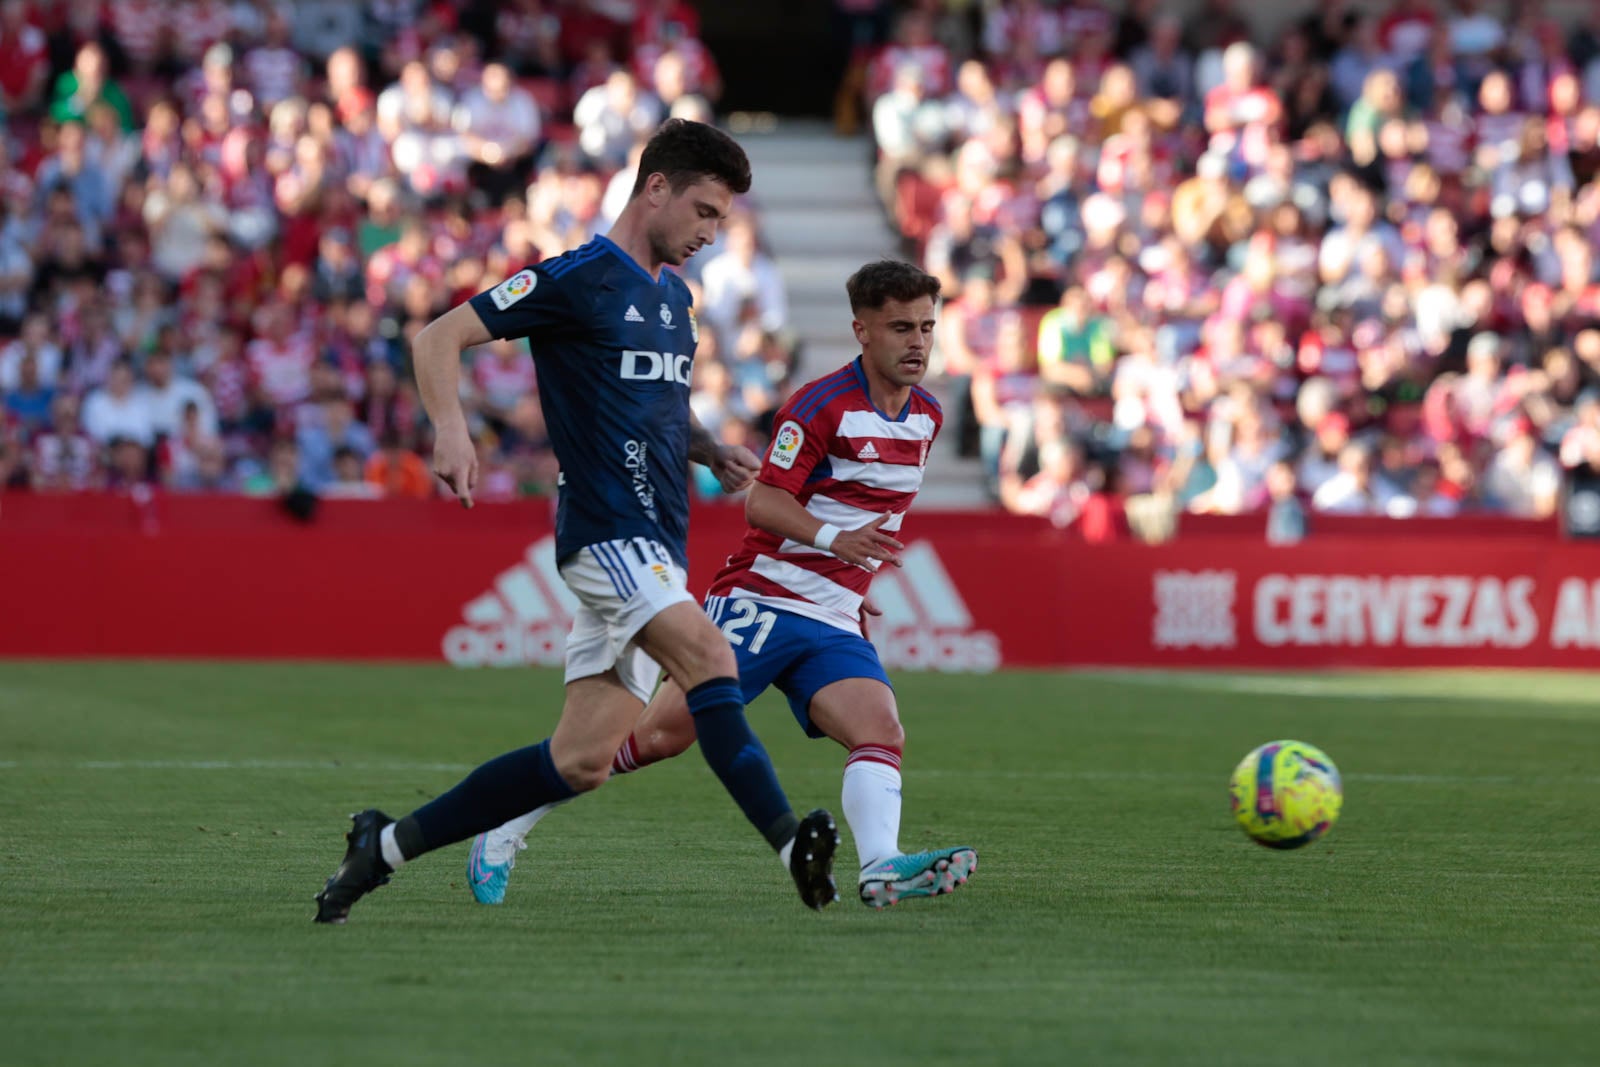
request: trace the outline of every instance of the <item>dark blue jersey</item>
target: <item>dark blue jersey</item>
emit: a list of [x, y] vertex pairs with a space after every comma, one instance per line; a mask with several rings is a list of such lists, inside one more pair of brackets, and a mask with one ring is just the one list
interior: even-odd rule
[[609, 239], [601, 235], [578, 249], [522, 271], [500, 285], [472, 297], [470, 303], [494, 338], [528, 337], [537, 369], [539, 398], [561, 471], [556, 531], [557, 558], [562, 561], [587, 545], [618, 538], [643, 537], [661, 542], [681, 567], [687, 567], [689, 386], [697, 335], [688, 288], [679, 276], [663, 270], [659, 282]]

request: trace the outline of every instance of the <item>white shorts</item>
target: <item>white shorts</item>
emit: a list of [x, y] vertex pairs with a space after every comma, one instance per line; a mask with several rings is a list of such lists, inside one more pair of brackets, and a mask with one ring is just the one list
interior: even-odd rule
[[615, 667], [623, 684], [644, 703], [651, 698], [660, 675], [660, 666], [633, 643], [633, 638], [656, 614], [680, 602], [697, 603], [687, 589], [685, 572], [659, 543], [639, 537], [602, 542], [582, 548], [560, 567], [561, 578], [580, 602], [566, 643], [565, 682], [598, 675]]

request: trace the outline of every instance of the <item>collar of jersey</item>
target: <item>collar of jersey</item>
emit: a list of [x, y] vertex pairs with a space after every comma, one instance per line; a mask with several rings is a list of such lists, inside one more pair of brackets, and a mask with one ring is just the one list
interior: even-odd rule
[[665, 286], [667, 278], [667, 271], [663, 268], [660, 278], [652, 277], [645, 268], [606, 235], [602, 234], [596, 236], [595, 240], [599, 242], [627, 265], [642, 276], [652, 284]]
[[863, 357], [859, 355], [852, 365], [857, 382], [873, 410], [890, 422], [904, 422], [910, 413], [912, 395], [908, 395], [905, 405], [897, 416], [892, 416], [885, 412], [877, 406], [871, 395], [868, 381], [864, 372]]

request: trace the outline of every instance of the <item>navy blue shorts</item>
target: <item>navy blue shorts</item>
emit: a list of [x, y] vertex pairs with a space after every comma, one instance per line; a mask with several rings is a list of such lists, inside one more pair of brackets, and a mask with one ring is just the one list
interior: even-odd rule
[[787, 698], [794, 717], [810, 738], [826, 736], [810, 721], [809, 704], [817, 692], [835, 681], [867, 677], [891, 685], [875, 647], [865, 638], [813, 619], [746, 599], [707, 596], [704, 608], [713, 622], [719, 626], [735, 651], [744, 701], [749, 704], [770, 686], [776, 686]]

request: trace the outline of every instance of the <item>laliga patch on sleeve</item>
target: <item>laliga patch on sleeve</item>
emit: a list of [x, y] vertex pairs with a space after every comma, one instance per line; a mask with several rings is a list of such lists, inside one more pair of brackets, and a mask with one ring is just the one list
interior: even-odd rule
[[775, 466], [785, 469], [792, 469], [804, 441], [804, 433], [799, 424], [793, 421], [786, 421], [780, 428], [775, 438], [769, 461]]
[[490, 290], [490, 297], [496, 308], [503, 311], [533, 291], [536, 285], [536, 276], [532, 270], [524, 269]]

